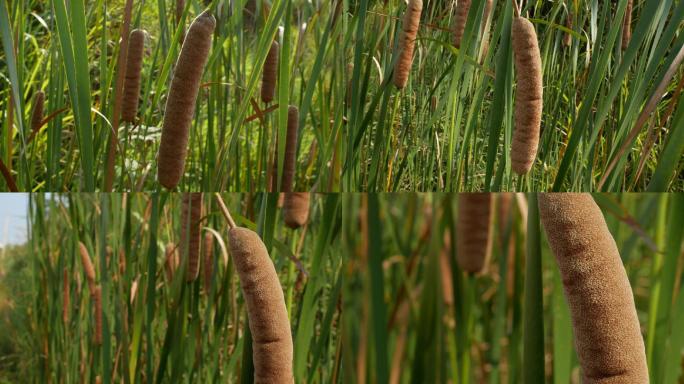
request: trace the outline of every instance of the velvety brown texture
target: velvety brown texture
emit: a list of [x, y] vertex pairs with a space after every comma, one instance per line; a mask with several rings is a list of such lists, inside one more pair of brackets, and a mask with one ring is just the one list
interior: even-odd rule
[[202, 214], [202, 193], [184, 193], [182, 199], [181, 232], [179, 247], [181, 254], [186, 255], [187, 251], [187, 258], [186, 281], [193, 281], [198, 278], [200, 263], [201, 220]]
[[96, 276], [94, 265], [86, 247], [80, 240], [78, 244], [79, 248], [79, 252], [80, 256], [87, 279], [88, 284], [90, 292], [92, 295], [94, 292]]
[[266, 58], [264, 64], [262, 77], [261, 98], [264, 103], [269, 103], [274, 99], [276, 86], [279, 58], [279, 44], [275, 41], [273, 41]]
[[629, 0], [627, 4], [626, 11], [623, 22], [622, 48], [624, 50], [626, 50], [630, 42], [632, 33], [631, 32], [632, 13], [633, 7], [633, 0]]
[[299, 116], [297, 107], [293, 106], [289, 106], [288, 111], [287, 130], [286, 134], [285, 155], [283, 169], [283, 174], [281, 184], [281, 192], [293, 192], [294, 181], [296, 172], [296, 151], [298, 128], [298, 120]]
[[582, 370], [584, 384], [603, 384], [624, 383], [637, 384], [649, 382], [644, 345], [631, 288], [615, 242], [606, 224], [601, 211], [589, 194], [562, 193], [558, 194], [540, 194], [539, 199], [540, 216], [551, 248], [556, 257], [572, 318], [575, 343]]
[[512, 29], [512, 37], [517, 83], [515, 102], [515, 128], [512, 139], [510, 155], [512, 170], [521, 176], [531, 170], [535, 160], [538, 147], [542, 115], [543, 92], [542, 65], [536, 32], [532, 23], [523, 17], [516, 17], [513, 22]]
[[201, 78], [208, 56], [212, 41], [212, 35], [216, 22], [210, 11], [205, 11], [196, 18], [191, 25], [181, 49], [180, 55], [177, 62], [166, 105], [158, 158], [158, 179], [163, 186], [169, 189], [175, 188], [183, 175], [187, 153], [189, 131], [194, 113]]
[[458, 264], [460, 268], [469, 273], [479, 273], [484, 270], [490, 251], [491, 245], [490, 226], [492, 210], [491, 207], [491, 194], [487, 193], [467, 193], [458, 195], [458, 207], [456, 229], [457, 229], [456, 254]]
[[450, 259], [451, 259], [451, 237], [449, 232], [445, 232], [443, 239], [443, 246], [440, 255], [440, 265], [441, 283], [443, 299], [444, 303], [449, 306], [453, 305], [454, 301], [452, 274]]
[[124, 92], [122, 104], [122, 121], [127, 122], [134, 123], [137, 115], [141, 83], [141, 71], [144, 52], [145, 30], [135, 29], [130, 34], [128, 42], [128, 48], [124, 87]]
[[95, 325], [94, 334], [94, 343], [97, 345], [102, 345], [102, 296], [101, 287], [98, 285], [94, 287], [92, 295], [93, 304], [94, 312]]
[[207, 295], [211, 287], [212, 278], [213, 274], [214, 261], [213, 254], [213, 248], [214, 238], [211, 232], [206, 232], [204, 238], [204, 252], [203, 275], [203, 280], [204, 290]]
[[294, 383], [292, 369], [293, 345], [289, 321], [283, 293], [275, 268], [268, 254], [265, 246], [257, 233], [245, 228], [236, 227], [229, 230], [229, 246], [231, 255], [239, 277], [248, 312], [249, 326], [252, 334], [253, 342], [254, 383], [260, 383]]
[[42, 91], [37, 91], [33, 98], [33, 107], [31, 117], [31, 127], [33, 132], [35, 132], [41, 128], [44, 112], [45, 93]]
[[465, 28], [467, 21], [468, 14], [471, 6], [471, 0], [458, 0], [456, 8], [456, 13], [454, 18], [454, 22], [453, 41], [455, 47], [460, 48]]
[[283, 208], [283, 213], [284, 221], [287, 227], [294, 229], [301, 227], [308, 221], [309, 213], [309, 206], [310, 194], [307, 192], [290, 192], [285, 194]]
[[420, 19], [423, 5], [422, 0], [409, 0], [405, 15], [403, 22], [401, 35], [399, 41], [399, 57], [395, 67], [393, 81], [396, 87], [400, 89], [404, 88], [407, 84], [409, 73], [411, 68], [415, 41], [420, 24]]

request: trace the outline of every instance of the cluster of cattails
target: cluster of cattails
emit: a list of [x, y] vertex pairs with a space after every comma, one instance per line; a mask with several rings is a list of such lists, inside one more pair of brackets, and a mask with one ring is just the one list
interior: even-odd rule
[[623, 24], [622, 47], [623, 50], [626, 50], [628, 46], [631, 39], [632, 32], [631, 31], [632, 14], [633, 4], [633, 0], [628, 0], [627, 6], [624, 17]]
[[122, 114], [121, 119], [125, 122], [134, 123], [137, 115], [139, 98], [141, 83], [141, 73], [143, 57], [144, 53], [145, 31], [140, 29], [134, 29], [131, 33], [128, 41], [127, 60], [126, 64], [124, 88], [123, 89], [124, 95], [122, 103]]
[[181, 228], [181, 233], [179, 246], [181, 253], [185, 256], [187, 261], [186, 268], [186, 281], [191, 282], [196, 280], [199, 274], [200, 262], [201, 221], [202, 215], [202, 193], [185, 193], [182, 197]]
[[412, 64], [413, 54], [416, 38], [420, 24], [420, 19], [423, 5], [422, 0], [409, 0], [408, 5], [403, 22], [401, 34], [399, 41], [399, 57], [396, 63], [393, 80], [395, 86], [400, 89], [404, 88], [407, 83], [409, 74]]
[[217, 21], [209, 11], [205, 11], [193, 21], [184, 40], [175, 70], [166, 104], [162, 130], [162, 134], [158, 157], [158, 179], [163, 186], [169, 189], [175, 188], [183, 175], [188, 147], [189, 132], [199, 91], [201, 77], [208, 58], [214, 29]]
[[253, 339], [254, 383], [294, 383], [292, 368], [293, 346], [289, 320], [283, 292], [273, 263], [263, 242], [258, 234], [248, 229], [236, 226], [220, 196], [217, 200], [230, 226], [229, 233], [229, 250], [239, 278], [248, 313], [249, 325]]
[[265, 60], [262, 77], [261, 98], [264, 103], [269, 103], [275, 98], [275, 93], [279, 62], [279, 45], [277, 41], [273, 41]]
[[458, 205], [456, 229], [457, 234], [456, 245], [456, 256], [459, 267], [467, 273], [475, 274], [480, 273], [485, 269], [491, 250], [492, 240], [490, 234], [490, 227], [492, 212], [492, 195], [488, 193], [461, 194], [458, 199]]
[[562, 279], [564, 290], [570, 309], [574, 331], [574, 338], [581, 366], [584, 383], [649, 383], [649, 378], [644, 345], [630, 284], [616, 245], [599, 208], [589, 194], [564, 194], [541, 194], [539, 198], [539, 213], [552, 251], [555, 255]]
[[[102, 296], [101, 287], [96, 282], [96, 274], [94, 265], [86, 247], [81, 241], [78, 244], [80, 256], [86, 276], [93, 306], [95, 323], [94, 336], [93, 340], [96, 345], [102, 345]], [[64, 284], [67, 289], [69, 284]]]
[[514, 115], [515, 121], [515, 128], [512, 139], [510, 157], [513, 171], [520, 175], [524, 175], [530, 171], [535, 161], [538, 147], [542, 116], [543, 94], [542, 63], [536, 34], [533, 24], [527, 19], [516, 14], [512, 27], [512, 38], [517, 84]]

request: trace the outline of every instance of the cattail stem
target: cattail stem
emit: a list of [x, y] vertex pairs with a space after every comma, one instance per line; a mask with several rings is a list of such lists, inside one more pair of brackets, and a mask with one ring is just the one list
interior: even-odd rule
[[222, 198], [219, 193], [215, 193], [215, 196], [220, 208], [222, 212], [222, 213], [228, 222], [229, 226], [230, 229], [235, 228], [237, 227], [233, 219]]

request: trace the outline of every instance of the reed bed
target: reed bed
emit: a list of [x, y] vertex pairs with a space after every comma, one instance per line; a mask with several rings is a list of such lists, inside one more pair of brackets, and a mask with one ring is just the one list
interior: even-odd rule
[[[213, 246], [211, 277], [186, 282], [186, 258], [178, 264], [182, 232], [183, 195], [179, 194], [32, 194], [30, 200], [31, 233], [20, 257], [0, 257], [0, 325], [4, 331], [0, 335], [0, 381], [11, 376], [10, 382], [94, 382], [99, 375], [103, 383], [136, 382], [294, 382], [325, 383], [341, 381], [340, 309], [342, 256], [339, 240], [341, 206], [337, 195], [311, 195], [311, 220], [306, 232], [293, 232], [285, 226], [277, 204], [278, 194], [225, 194], [221, 196], [239, 228], [231, 229], [213, 195], [203, 195], [202, 233], [214, 235], [214, 245], [204, 245], [204, 253]], [[91, 296], [79, 251], [81, 241], [88, 250], [97, 277]], [[127, 266], [122, 274], [117, 258], [122, 250]], [[11, 262], [15, 271], [11, 280], [3, 277]], [[208, 273], [207, 260], [199, 266], [202, 276]], [[4, 296], [11, 284], [16, 293]], [[107, 246], [113, 251], [107, 264]], [[6, 297], [17, 305], [5, 306]], [[16, 358], [24, 362], [15, 366]], [[9, 333], [18, 336], [8, 340]]]
[[[7, 172], [0, 173], [0, 192], [14, 188], [23, 191], [152, 191], [166, 188], [182, 191], [216, 190], [223, 191], [267, 191], [278, 133], [286, 124], [280, 113], [290, 104], [300, 109], [298, 147], [306, 176], [301, 178], [302, 190], [339, 191], [343, 149], [344, 113], [338, 107], [344, 100], [344, 78], [345, 12], [334, 2], [318, 0], [294, 6], [287, 2], [245, 1], [247, 15], [215, 2], [136, 2], [128, 0], [111, 4], [105, 1], [52, 4], [37, 0], [6, 1], [0, 7], [0, 70], [8, 80], [0, 89], [0, 153]], [[28, 141], [34, 97], [42, 89], [46, 94], [45, 126]], [[206, 11], [216, 19], [216, 29], [197, 40], [192, 21]], [[128, 65], [124, 59], [122, 32], [130, 36]], [[259, 81], [265, 78], [269, 96], [260, 102]], [[139, 67], [139, 92], [130, 84]], [[139, 44], [141, 35], [133, 30], [148, 31], [142, 51]], [[272, 44], [281, 55], [268, 55]]]
[[459, 247], [450, 240], [458, 241], [461, 206], [468, 194], [347, 194], [342, 198], [347, 214], [343, 221], [346, 254], [343, 315], [344, 372], [348, 382], [439, 383], [599, 383], [618, 382], [678, 384], [684, 377], [681, 368], [684, 343], [678, 326], [684, 317], [684, 278], [681, 251], [684, 241], [684, 229], [677, 226], [684, 221], [677, 211], [684, 203], [683, 196], [663, 194], [607, 194], [581, 195], [533, 194], [493, 195], [488, 200], [503, 204], [491, 209], [494, 221], [505, 225], [491, 225], [491, 257], [485, 274], [473, 275], [459, 263]]

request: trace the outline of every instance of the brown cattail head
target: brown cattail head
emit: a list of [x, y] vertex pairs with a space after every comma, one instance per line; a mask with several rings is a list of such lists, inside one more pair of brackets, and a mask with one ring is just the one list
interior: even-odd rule
[[176, 0], [175, 12], [176, 22], [177, 23], [179, 23], [182, 17], [183, 12], [185, 7], [185, 0]]
[[32, 132], [37, 132], [42, 125], [44, 110], [45, 94], [41, 89], [35, 93], [33, 101], [33, 107], [31, 117], [31, 124]]
[[404, 19], [399, 44], [399, 57], [395, 66], [393, 82], [398, 89], [404, 88], [407, 83], [409, 74], [412, 64], [412, 60], [415, 43], [416, 38], [420, 24], [420, 19], [423, 5], [422, 0], [409, 0]]
[[94, 341], [95, 345], [102, 345], [102, 296], [101, 287], [98, 285], [96, 285], [93, 290], [92, 297], [95, 323], [94, 336]]
[[215, 19], [209, 11], [205, 11], [192, 22], [182, 46], [175, 70], [166, 104], [160, 145], [158, 157], [158, 179], [163, 186], [169, 189], [175, 188], [183, 175], [187, 153], [187, 147], [190, 127], [194, 113], [202, 72], [207, 61], [212, 41], [212, 36], [216, 23]]
[[556, 257], [572, 318], [575, 343], [582, 369], [583, 383], [649, 383], [644, 345], [631, 287], [614, 240], [606, 224], [601, 211], [589, 194], [560, 193], [556, 194], [539, 194], [539, 212], [551, 249]]
[[70, 289], [68, 268], [65, 267], [63, 270], [63, 299], [62, 316], [63, 324], [66, 326], [68, 323], [70, 307]]
[[293, 106], [289, 106], [288, 110], [287, 131], [286, 135], [285, 152], [281, 190], [284, 192], [292, 192], [293, 190], [294, 181], [296, 170], [296, 152], [298, 128], [298, 120], [299, 116], [297, 107]]
[[204, 253], [203, 274], [203, 278], [204, 290], [205, 294], [209, 293], [213, 276], [213, 269], [214, 265], [213, 250], [214, 238], [212, 232], [206, 232], [204, 238]]
[[264, 103], [269, 103], [275, 98], [275, 90], [278, 70], [279, 56], [279, 44], [275, 41], [273, 41], [265, 60], [262, 77], [261, 98]]
[[230, 252], [239, 277], [248, 312], [249, 324], [253, 340], [254, 383], [294, 383], [292, 369], [293, 345], [289, 321], [283, 293], [275, 268], [267, 252], [265, 245], [256, 233], [246, 228], [235, 227], [229, 230], [229, 242]]
[[543, 101], [543, 89], [542, 66], [541, 58], [536, 34], [533, 24], [525, 18], [515, 16], [512, 27], [512, 39], [517, 80], [517, 86], [515, 102], [515, 129], [513, 133], [510, 156], [513, 171], [520, 175], [525, 174], [530, 171], [534, 163], [537, 152], [541, 125]]
[[459, 0], [456, 7], [456, 12], [454, 25], [453, 38], [453, 42], [455, 47], [460, 49], [462, 40], [464, 33], [468, 15], [471, 5], [471, 0]]
[[80, 240], [78, 244], [79, 248], [79, 252], [83, 266], [88, 282], [89, 288], [91, 295], [94, 293], [95, 284], [96, 276], [95, 269], [86, 247]]
[[308, 222], [310, 193], [308, 192], [290, 192], [285, 194], [283, 208], [283, 213], [284, 221], [287, 227], [294, 229], [301, 227]]
[[491, 252], [491, 244], [490, 227], [492, 211], [491, 206], [491, 194], [487, 193], [470, 193], [466, 194], [460, 194], [458, 198], [458, 214], [456, 227], [457, 233], [457, 237], [456, 242], [457, 246], [456, 251], [457, 261], [460, 268], [469, 273], [473, 274], [482, 272], [485, 268], [488, 259]]
[[168, 281], [172, 281], [175, 273], [179, 265], [179, 259], [177, 247], [174, 243], [168, 243], [165, 248], [165, 270]]
[[[572, 42], [572, 36], [571, 34], [566, 32], [563, 37], [563, 44], [568, 47], [571, 46]], [[573, 28], [572, 16], [568, 11], [568, 14], [566, 18], [565, 26], [569, 29]]]
[[141, 76], [142, 62], [144, 53], [145, 31], [140, 29], [134, 29], [130, 34], [128, 44], [128, 48], [124, 88], [124, 95], [122, 103], [122, 121], [134, 123], [137, 115], [141, 81]]
[[632, 14], [633, 6], [633, 0], [628, 0], [626, 11], [623, 22], [622, 48], [622, 50], [626, 50], [628, 46], [631, 39], [632, 32], [631, 31]]
[[200, 248], [201, 230], [202, 204], [202, 193], [184, 193], [182, 199], [181, 229], [180, 244], [180, 251], [183, 255], [187, 255], [187, 259], [186, 281], [191, 282], [195, 280], [198, 276], [200, 263]]
[[451, 254], [451, 237], [448, 231], [444, 233], [443, 240], [443, 246], [440, 253], [440, 265], [441, 281], [443, 301], [448, 307], [454, 304], [453, 286], [451, 263], [450, 264]]

